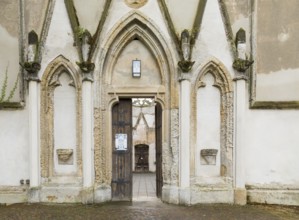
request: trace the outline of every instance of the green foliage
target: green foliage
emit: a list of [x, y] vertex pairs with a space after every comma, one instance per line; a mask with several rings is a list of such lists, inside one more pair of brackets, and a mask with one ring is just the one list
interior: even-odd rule
[[0, 99], [0, 103], [7, 102], [9, 102], [13, 97], [17, 88], [18, 84], [19, 77], [18, 79], [18, 76], [15, 82], [13, 87], [9, 93], [8, 97], [6, 98], [7, 93], [8, 79], [8, 65], [7, 65], [4, 78], [1, 88]]
[[77, 35], [78, 39], [82, 39], [83, 36], [86, 30], [85, 29], [81, 27], [77, 27], [75, 31], [76, 35]]
[[8, 65], [6, 68], [4, 80], [1, 88], [0, 101], [1, 104], [4, 100], [6, 95], [6, 91], [8, 82], [8, 73], [7, 75], [8, 71]]

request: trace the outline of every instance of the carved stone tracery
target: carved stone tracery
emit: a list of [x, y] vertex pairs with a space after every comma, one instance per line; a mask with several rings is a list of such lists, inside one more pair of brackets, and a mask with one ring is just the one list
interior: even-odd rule
[[[170, 99], [170, 90], [176, 92], [174, 76], [170, 74], [175, 69], [169, 69], [175, 67], [169, 58], [171, 53], [167, 49], [167, 45], [160, 32], [147, 17], [137, 12], [133, 12], [128, 14], [123, 20], [116, 25], [108, 35], [107, 41], [103, 43], [105, 49], [103, 54], [97, 54], [99, 61], [100, 71], [95, 71], [95, 86], [100, 88], [97, 92], [95, 103], [95, 136], [95, 181], [97, 186], [110, 186], [111, 180], [111, 137], [110, 131], [111, 121], [111, 108], [122, 96], [129, 97], [152, 97], [162, 105], [164, 110], [163, 117], [168, 119], [163, 119], [163, 124], [171, 120], [170, 111], [171, 105], [176, 106], [177, 99]], [[130, 42], [136, 38], [156, 57], [158, 67], [160, 71], [161, 83], [160, 87], [147, 88], [148, 92], [138, 89], [133, 91], [113, 84], [111, 73], [121, 52]], [[173, 138], [169, 136], [168, 125], [164, 125], [166, 128], [163, 134], [163, 169], [163, 174], [164, 182], [169, 183], [176, 181], [178, 174], [177, 166], [172, 166], [169, 164], [178, 164], [178, 136], [174, 136], [175, 141], [169, 140]], [[173, 151], [175, 155], [170, 152]]]
[[[212, 60], [202, 67], [200, 72], [197, 77], [193, 91], [193, 100], [192, 107], [193, 111], [192, 118], [193, 116], [193, 121], [196, 121], [196, 110], [197, 90], [202, 87], [205, 87], [205, 84], [202, 80], [206, 74], [212, 74], [215, 79], [214, 86], [219, 88], [220, 92], [221, 100], [221, 107], [220, 105], [221, 113], [220, 143], [220, 150], [221, 176], [229, 186], [232, 182], [233, 174], [233, 126], [234, 128], [233, 119], [233, 93], [232, 80], [230, 76], [223, 65], [219, 62], [215, 60]], [[196, 147], [196, 131], [197, 127], [196, 122], [194, 122], [193, 126], [193, 137], [194, 147]], [[193, 160], [193, 164], [196, 159], [194, 156]]]
[[73, 67], [67, 59], [62, 56], [59, 56], [48, 65], [42, 78], [41, 85], [41, 177], [46, 179], [55, 176], [54, 169], [54, 164], [53, 160], [54, 150], [54, 91], [56, 87], [61, 85], [59, 79], [60, 75], [67, 74], [71, 80], [69, 81], [68, 85], [74, 87], [76, 92], [76, 124], [77, 126], [76, 131], [77, 142], [76, 151], [76, 161], [73, 162], [77, 164], [77, 172], [76, 176], [81, 176], [82, 174], [81, 137], [81, 81], [78, 75]]

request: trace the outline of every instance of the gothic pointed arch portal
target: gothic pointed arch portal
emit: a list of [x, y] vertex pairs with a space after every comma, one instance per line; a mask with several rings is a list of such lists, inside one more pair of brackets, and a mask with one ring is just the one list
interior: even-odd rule
[[[163, 131], [161, 138], [163, 156], [163, 180], [165, 186], [178, 180], [174, 179], [178, 176], [178, 160], [177, 152], [171, 153], [171, 143], [178, 143], [175, 141], [171, 141], [170, 130], [172, 117], [177, 122], [178, 114], [177, 106], [178, 102], [175, 94], [177, 91], [175, 77], [176, 70], [172, 60], [173, 56], [169, 47], [159, 30], [150, 19], [136, 12], [131, 12], [118, 23], [117, 23], [104, 40], [104, 49], [100, 50], [95, 53], [94, 62], [99, 64], [99, 70], [95, 72], [96, 99], [95, 106], [95, 180], [99, 190], [105, 189], [107, 197], [100, 201], [111, 199], [111, 185], [113, 168], [112, 167], [112, 144], [115, 137], [113, 136], [112, 113], [113, 106], [121, 100], [128, 98], [143, 97], [153, 98], [161, 104], [161, 120], [163, 119], [161, 131]], [[132, 77], [132, 61], [137, 59], [141, 61], [141, 78], [136, 78]]]

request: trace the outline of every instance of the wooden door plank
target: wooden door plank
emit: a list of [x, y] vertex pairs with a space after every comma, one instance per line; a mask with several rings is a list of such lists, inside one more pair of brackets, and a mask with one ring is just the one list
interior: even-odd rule
[[160, 104], [158, 103], [156, 104], [155, 113], [156, 139], [156, 194], [158, 198], [161, 198], [162, 194], [163, 179], [162, 170], [162, 108]]
[[[121, 99], [112, 109], [112, 180], [111, 184], [112, 192], [112, 200], [117, 201], [132, 201], [132, 157], [131, 153], [132, 149], [132, 104], [131, 99]], [[120, 147], [116, 148], [121, 145], [116, 146], [116, 134], [118, 137], [126, 137], [125, 142], [126, 149]], [[117, 139], [121, 141], [121, 138]]]

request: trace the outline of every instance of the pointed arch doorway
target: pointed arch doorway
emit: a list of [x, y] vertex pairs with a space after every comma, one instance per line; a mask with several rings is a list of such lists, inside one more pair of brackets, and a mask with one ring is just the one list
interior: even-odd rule
[[[176, 181], [176, 167], [171, 168], [173, 163], [177, 165], [176, 160], [177, 156], [171, 153], [171, 143], [177, 143], [171, 135], [172, 130], [176, 130], [176, 125], [169, 123], [173, 119], [177, 120], [178, 116], [177, 112], [178, 100], [177, 95], [178, 91], [176, 66], [174, 65], [172, 52], [170, 46], [157, 27], [149, 18], [137, 12], [133, 12], [128, 14], [115, 25], [103, 40], [104, 50], [98, 50], [95, 54], [95, 61], [99, 62], [100, 70], [95, 72], [95, 81], [94, 85], [97, 89], [95, 91], [95, 109], [99, 116], [95, 119], [99, 129], [95, 129], [95, 137], [97, 137], [95, 152], [98, 156], [95, 160], [95, 173], [96, 181], [100, 186], [97, 191], [98, 195], [105, 194], [105, 197], [97, 197], [98, 201], [119, 200], [132, 200], [132, 166], [130, 162], [129, 171], [125, 173], [128, 176], [120, 176], [120, 170], [124, 171], [124, 165], [121, 166], [117, 161], [121, 160], [119, 155], [115, 152], [115, 137], [118, 127], [118, 119], [121, 125], [123, 123], [113, 111], [117, 112], [120, 107], [122, 100], [137, 97], [143, 97], [154, 98], [160, 105], [161, 114], [160, 118], [163, 122], [161, 122], [160, 147], [163, 142], [163, 175], [164, 181], [163, 196], [161, 192], [162, 186], [158, 187], [158, 195], [159, 197], [168, 196], [168, 183]], [[135, 77], [132, 74], [132, 61], [136, 59], [142, 61], [141, 68], [141, 77]], [[127, 160], [132, 160], [132, 146], [130, 145], [128, 156]], [[163, 183], [163, 179], [159, 177], [158, 181]], [[120, 167], [113, 167], [117, 162]]]
[[[133, 169], [132, 165], [133, 151], [132, 133], [133, 135], [132, 116], [132, 98], [121, 98], [112, 108], [112, 178], [111, 183], [112, 201], [133, 201]], [[156, 174], [155, 176], [156, 182], [155, 186], [156, 190], [156, 197], [161, 198], [163, 182], [162, 171], [162, 107], [159, 103], [155, 103], [155, 148]]]

